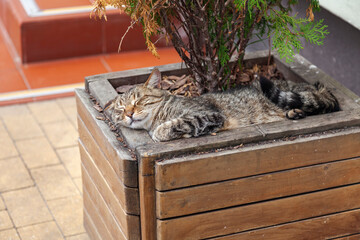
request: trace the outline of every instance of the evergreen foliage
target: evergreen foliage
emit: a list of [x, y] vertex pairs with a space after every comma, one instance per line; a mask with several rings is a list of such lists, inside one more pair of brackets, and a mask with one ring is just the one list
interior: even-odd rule
[[199, 86], [204, 92], [228, 88], [241, 74], [244, 52], [252, 36], [256, 35], [260, 39], [271, 38], [273, 49], [278, 51], [279, 55], [288, 61], [292, 61], [294, 54], [304, 47], [301, 42], [302, 38], [313, 44], [322, 45], [324, 37], [328, 34], [327, 26], [323, 24], [323, 20], [315, 21], [313, 11], [319, 11], [319, 0], [310, 0], [306, 13], [308, 18], [301, 18], [296, 15], [291, 15], [292, 6], [299, 2], [295, 0], [288, 0], [285, 5], [283, 0], [94, 0], [94, 13], [98, 16], [106, 18], [105, 11], [105, 6], [112, 6], [121, 10], [130, 15], [132, 20], [132, 25], [138, 23], [142, 25], [146, 44], [148, 48], [154, 55], [158, 56], [155, 45], [151, 40], [152, 36], [161, 33], [170, 40], [180, 56], [193, 72]]

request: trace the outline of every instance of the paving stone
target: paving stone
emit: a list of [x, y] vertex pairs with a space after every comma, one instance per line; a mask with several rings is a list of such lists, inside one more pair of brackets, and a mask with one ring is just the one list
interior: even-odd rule
[[44, 101], [40, 102], [28, 103], [28, 106], [30, 110], [33, 114], [38, 122], [41, 123], [45, 123], [61, 121], [67, 119], [67, 118], [64, 113], [59, 104], [55, 100], [52, 100], [48, 101]]
[[20, 240], [20, 239], [15, 229], [10, 229], [8, 230], [0, 231], [0, 239], [3, 240]]
[[63, 237], [58, 227], [54, 221], [50, 222], [48, 222], [29, 226], [20, 228], [18, 228], [19, 236], [20, 234], [21, 239], [26, 240], [63, 240]]
[[55, 199], [69, 196], [74, 195], [79, 195], [77, 188], [63, 166], [61, 165], [55, 165], [57, 166], [52, 166], [34, 169], [31, 170], [31, 173], [40, 191], [46, 200]]
[[10, 215], [16, 227], [21, 227], [52, 220], [52, 217], [45, 203], [41, 197], [39, 191], [34, 187], [8, 192], [3, 194], [4, 200], [7, 207]]
[[3, 120], [9, 132], [11, 137], [15, 140], [28, 139], [36, 137], [43, 136], [44, 135], [39, 125], [31, 114], [23, 114], [25, 115], [5, 116], [4, 115]]
[[0, 231], [3, 230], [13, 228], [13, 225], [9, 216], [8, 212], [4, 210], [5, 211], [0, 211]]
[[60, 98], [56, 99], [57, 103], [62, 107], [64, 108], [69, 107], [76, 107], [76, 101], [75, 97], [63, 97], [65, 98]]
[[2, 210], [6, 209], [5, 205], [1, 196], [0, 194], [0, 210]]
[[87, 233], [84, 233], [82, 234], [69, 237], [66, 238], [66, 240], [90, 240], [90, 239]]
[[48, 141], [44, 136], [39, 138], [35, 138], [26, 140], [16, 141], [16, 145], [24, 161], [28, 168], [32, 168], [45, 166], [59, 163], [58, 157], [52, 147]]
[[75, 234], [85, 233], [83, 225], [83, 210], [82, 197], [80, 195], [64, 198], [48, 201], [48, 205], [55, 219], [63, 233], [66, 236], [77, 235]]
[[67, 98], [61, 98], [57, 99], [57, 101], [65, 113], [66, 115], [70, 120], [73, 125], [77, 127], [77, 113], [76, 102], [75, 97], [71, 97]]
[[34, 184], [29, 174], [20, 158], [16, 157], [14, 158], [6, 159], [0, 161], [0, 192], [17, 189], [27, 187], [35, 185]]
[[30, 114], [30, 112], [27, 106], [28, 105], [22, 104], [18, 104], [20, 105], [16, 105], [4, 106], [0, 107], [0, 117], [7, 116], [16, 116]]
[[77, 132], [75, 128], [70, 122], [70, 121], [66, 120], [66, 121], [47, 123], [42, 125], [52, 145], [56, 148], [68, 147], [73, 146], [77, 146], [78, 133]]
[[80, 176], [79, 178], [75, 178], [72, 180], [76, 183], [75, 184], [82, 195], [83, 192], [82, 189], [83, 191], [82, 186], [82, 179]]
[[75, 178], [76, 177], [81, 177], [81, 163], [80, 154], [78, 146], [74, 146], [76, 147], [65, 148], [57, 149], [58, 154], [61, 160], [62, 161], [69, 172], [71, 176], [71, 177]]
[[8, 158], [9, 157], [13, 157], [18, 155], [18, 153], [13, 142], [13, 141], [9, 135], [4, 127], [3, 123], [0, 120], [0, 159]]

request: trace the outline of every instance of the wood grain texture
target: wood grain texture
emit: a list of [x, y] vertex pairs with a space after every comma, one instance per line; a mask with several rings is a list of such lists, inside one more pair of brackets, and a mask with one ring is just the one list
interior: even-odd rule
[[335, 239], [338, 240], [359, 240], [360, 238], [360, 233], [358, 234], [354, 234], [350, 235], [337, 238], [332, 238], [335, 240]]
[[144, 152], [157, 159], [172, 158], [181, 155], [211, 150], [243, 144], [284, 138], [304, 134], [310, 134], [353, 126], [360, 126], [360, 109], [349, 111], [345, 111], [320, 115], [303, 119], [299, 121], [293, 121], [287, 120], [242, 128], [217, 133], [216, 137], [212, 136], [204, 136], [196, 138], [183, 139], [160, 143], [146, 144], [137, 150]]
[[90, 227], [94, 227], [89, 229], [91, 234], [91, 235], [95, 236], [95, 238], [99, 237], [98, 239], [102, 240], [103, 239], [115, 240], [111, 234], [109, 229], [107, 228], [106, 224], [102, 218], [93, 201], [90, 197], [86, 190], [83, 193], [84, 205], [85, 212], [84, 210], [84, 212], [88, 214], [88, 220], [91, 220], [88, 222], [93, 224], [88, 226]]
[[154, 167], [154, 160], [145, 156], [138, 155], [139, 163], [139, 184], [140, 204], [140, 208], [141, 216], [140, 214], [141, 226], [141, 240], [156, 240], [156, 221], [155, 198], [155, 190]]
[[176, 158], [168, 160], [155, 162], [156, 180], [156, 190], [162, 191], [215, 182], [266, 173], [294, 168], [360, 156], [360, 129], [353, 129], [337, 133], [297, 139], [293, 141], [282, 141], [220, 152]]
[[95, 119], [98, 116], [102, 116], [93, 108], [93, 104], [89, 97], [89, 96], [84, 90], [76, 89], [76, 96], [77, 108], [78, 114], [83, 121], [87, 128], [95, 139], [97, 143], [110, 163], [117, 174], [126, 186], [133, 187], [137, 187], [137, 161], [132, 158], [128, 150], [121, 146], [119, 142], [116, 138], [114, 134], [109, 128], [107, 124], [103, 121]]
[[[194, 215], [166, 220], [158, 220], [158, 239], [201, 239], [236, 233], [264, 227], [271, 226], [334, 213], [359, 208], [360, 206], [360, 184], [316, 192], [264, 202], [231, 208]], [[272, 235], [264, 235], [271, 236], [267, 238], [260, 237], [262, 231], [266, 234], [268, 230], [259, 230], [259, 234], [254, 237], [250, 234], [245, 235], [250, 238], [238, 238], [241, 239], [306, 239], [321, 239], [316, 237], [312, 238], [307, 235], [307, 238], [288, 237], [284, 234], [282, 229], [287, 229], [289, 233], [300, 234], [315, 232], [317, 228], [322, 229], [320, 233], [325, 229], [323, 225], [319, 225], [320, 221], [312, 227], [300, 224], [301, 227], [290, 225], [289, 228], [283, 227], [276, 227], [277, 231], [269, 231], [276, 236], [282, 237], [272, 237]], [[354, 216], [345, 215], [341, 218], [348, 226], [341, 223], [339, 233], [346, 234], [346, 230], [354, 232], [359, 230], [360, 225], [359, 216], [360, 212], [356, 212]], [[237, 239], [230, 236], [226, 239]], [[309, 222], [317, 222], [317, 220], [310, 220]], [[337, 229], [336, 225], [331, 225]]]
[[87, 212], [87, 211], [84, 207], [83, 220], [84, 218], [83, 224], [87, 234], [88, 234], [89, 238], [89, 239], [94, 240], [102, 240], [101, 236], [100, 235], [96, 229], [95, 224], [92, 220], [88, 213]]
[[80, 138], [80, 142], [79, 144], [82, 149], [84, 157], [82, 159], [83, 163], [88, 165], [91, 164], [91, 168], [96, 172], [100, 173], [95, 175], [103, 176], [96, 179], [97, 183], [107, 184], [116, 197], [122, 208], [126, 213], [136, 215], [140, 215], [139, 198], [138, 188], [132, 188], [125, 186], [114, 170], [109, 162], [110, 162], [105, 156], [88, 130], [81, 119], [78, 119], [78, 129]]
[[103, 224], [97, 225], [98, 232], [99, 230], [100, 232], [100, 228], [105, 228], [109, 233], [111, 237], [110, 238], [106, 235], [102, 235], [106, 233], [103, 230], [101, 234], [102, 238], [108, 239], [119, 240], [125, 240], [127, 239], [124, 234], [119, 227], [116, 222], [113, 218], [110, 211], [105, 207], [107, 206], [103, 206], [101, 202], [98, 202], [99, 198], [91, 193], [88, 193], [86, 189], [84, 189], [83, 195], [85, 200], [86, 198], [89, 205], [85, 207], [89, 210], [92, 206], [92, 209], [96, 209], [96, 210], [98, 214], [99, 218], [101, 218]]
[[157, 217], [160, 219], [169, 218], [224, 208], [276, 198], [315, 191], [323, 189], [352, 184], [360, 182], [360, 157], [355, 159], [340, 161], [273, 173], [252, 177], [239, 179], [187, 188], [171, 191], [161, 192], [157, 192], [156, 199], [157, 205]]
[[360, 226], [360, 208], [355, 210], [347, 211], [346, 212], [329, 215], [312, 219], [296, 222], [278, 226], [271, 227], [254, 231], [231, 235], [225, 237], [213, 238], [211, 239], [222, 240], [275, 240], [294, 239], [299, 240], [320, 239], [318, 240], [332, 239], [340, 236], [358, 233]]
[[101, 176], [99, 171], [95, 168], [93, 163], [90, 157], [82, 145], [80, 143], [80, 151], [82, 159], [83, 181], [83, 185], [97, 205], [99, 211], [109, 211], [111, 216], [115, 217], [115, 219], [110, 221], [115, 221], [117, 226], [120, 228], [126, 238], [131, 239], [140, 239], [140, 220], [139, 216], [127, 214], [122, 208], [113, 192]]
[[[107, 227], [114, 240], [119, 239], [140, 239], [139, 224], [139, 218], [134, 216], [125, 216], [127, 215], [118, 216], [117, 212], [113, 212], [109, 205], [107, 205], [103, 195], [102, 196], [97, 187], [91, 182], [91, 178], [84, 165], [82, 165], [84, 174], [83, 179], [87, 184], [84, 188], [84, 195], [87, 194], [89, 199], [91, 199], [94, 208], [96, 208], [104, 223]], [[136, 219], [136, 217], [138, 221], [132, 221], [131, 218]]]

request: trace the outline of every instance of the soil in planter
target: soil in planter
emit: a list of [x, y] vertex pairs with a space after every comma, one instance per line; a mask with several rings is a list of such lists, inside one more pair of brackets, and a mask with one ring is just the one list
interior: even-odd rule
[[[200, 95], [200, 92], [196, 84], [195, 85], [194, 77], [190, 75], [176, 76], [173, 75], [169, 76], [163, 76], [160, 84], [160, 88], [169, 92], [174, 95], [179, 95], [187, 97], [195, 97]], [[268, 65], [259, 65], [255, 64], [252, 68], [248, 68], [244, 70], [240, 77], [234, 84], [234, 86], [247, 85], [251, 83], [254, 79], [256, 74], [269, 78], [269, 79], [284, 80], [283, 74], [280, 72], [278, 70], [275, 63]], [[120, 95], [130, 89], [135, 85], [123, 85], [115, 89]]]

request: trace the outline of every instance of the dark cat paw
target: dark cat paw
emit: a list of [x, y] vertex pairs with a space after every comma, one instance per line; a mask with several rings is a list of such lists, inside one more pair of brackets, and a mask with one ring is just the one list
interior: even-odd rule
[[286, 116], [288, 119], [295, 120], [301, 119], [306, 117], [306, 115], [304, 111], [300, 109], [295, 109], [297, 108], [293, 109], [292, 109], [286, 112]]

